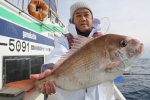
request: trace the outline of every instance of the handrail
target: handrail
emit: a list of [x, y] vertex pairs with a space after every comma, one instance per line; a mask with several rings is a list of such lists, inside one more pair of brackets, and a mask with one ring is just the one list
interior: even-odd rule
[[[52, 13], [58, 20], [58, 23], [59, 21], [62, 25], [61, 28], [62, 26], [62, 28], [66, 26], [59, 20], [59, 18], [54, 11], [50, 8], [49, 8]], [[61, 25], [59, 23], [57, 24]]]
[[133, 73], [127, 72], [122, 75], [150, 75], [150, 73]]
[[24, 9], [24, 0], [22, 2], [22, 9]]
[[[7, 0], [3, 0], [5, 1], [16, 8], [21, 12], [18, 13], [24, 13], [32, 18], [38, 22], [41, 23], [41, 26], [44, 26], [50, 30], [54, 32], [55, 32], [55, 30], [50, 28], [42, 22], [43, 21], [38, 20], [29, 14], [24, 11], [24, 9], [21, 9], [13, 4], [9, 1]], [[58, 19], [62, 24], [62, 27], [61, 25], [62, 29], [64, 26], [62, 22]], [[55, 29], [62, 33], [62, 32], [55, 27]], [[54, 16], [56, 17], [55, 14]], [[52, 10], [51, 8], [50, 10]], [[53, 13], [54, 13], [54, 12], [53, 11]], [[57, 18], [58, 18], [58, 17], [57, 16]]]

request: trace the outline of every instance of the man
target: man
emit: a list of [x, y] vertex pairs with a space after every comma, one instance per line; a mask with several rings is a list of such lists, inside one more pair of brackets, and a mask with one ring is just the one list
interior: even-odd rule
[[[53, 51], [48, 55], [46, 63], [42, 67], [42, 71], [44, 71], [43, 73], [35, 75], [31, 75], [31, 78], [34, 79], [40, 79], [50, 74], [51, 72], [51, 70], [54, 65], [61, 56], [62, 55], [69, 50], [73, 42], [72, 38], [78, 34], [86, 37], [90, 36], [96, 38], [102, 36], [102, 33], [98, 32], [96, 32], [100, 30], [100, 24], [99, 20], [95, 19], [93, 19], [93, 15], [91, 7], [86, 3], [84, 2], [78, 2], [74, 4], [73, 4], [70, 9], [70, 14], [71, 20], [70, 18], [70, 23], [68, 26], [68, 28], [69, 34], [63, 36], [59, 39], [57, 44]], [[104, 94], [103, 84], [96, 86], [90, 88], [78, 90], [78, 91], [64, 98], [60, 96], [58, 96], [58, 99], [61, 100], [106, 100], [106, 94]], [[56, 91], [54, 85], [54, 83], [48, 81], [44, 83], [43, 84], [41, 91], [44, 94], [48, 94], [55, 93]], [[113, 100], [113, 96], [112, 99]]]

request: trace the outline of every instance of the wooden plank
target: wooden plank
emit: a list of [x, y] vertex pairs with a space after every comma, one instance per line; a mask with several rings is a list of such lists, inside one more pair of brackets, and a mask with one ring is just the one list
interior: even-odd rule
[[0, 96], [0, 100], [23, 100], [23, 99], [25, 92], [23, 92], [14, 97], [2, 96]]
[[24, 91], [21, 91], [23, 90], [13, 87], [3, 87], [0, 91], [0, 96], [5, 96], [12, 97], [16, 96]]

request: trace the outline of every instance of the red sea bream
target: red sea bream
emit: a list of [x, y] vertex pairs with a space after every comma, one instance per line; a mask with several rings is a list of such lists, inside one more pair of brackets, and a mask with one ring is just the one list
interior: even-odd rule
[[74, 43], [69, 52], [62, 56], [60, 60], [56, 63], [51, 74], [48, 76], [40, 80], [36, 81], [30, 79], [28, 80], [22, 80], [22, 81], [5, 84], [5, 86], [12, 86], [20, 88], [27, 92], [24, 98], [26, 100], [33, 100], [37, 94], [39, 94], [42, 83], [48, 80], [50, 81], [54, 81], [54, 82], [57, 87], [67, 91], [76, 91], [80, 89], [87, 88], [103, 83], [103, 82], [112, 81], [117, 77], [125, 72], [130, 68], [134, 61], [140, 57], [144, 52], [144, 48], [143, 44], [139, 41], [130, 37], [126, 36], [119, 35], [113, 34], [108, 34], [101, 37], [95, 39], [90, 37], [86, 38], [88, 37], [78, 36], [74, 37]]

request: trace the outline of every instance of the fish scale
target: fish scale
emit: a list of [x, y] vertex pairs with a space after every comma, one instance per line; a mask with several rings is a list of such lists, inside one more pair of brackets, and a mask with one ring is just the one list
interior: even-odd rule
[[[62, 80], [64, 83], [65, 84], [67, 85], [67, 89], [69, 87], [71, 87], [73, 86], [73, 84], [79, 84], [78, 86], [80, 87], [74, 87], [74, 89], [72, 90], [76, 90], [80, 88], [81, 88], [80, 85], [81, 84], [85, 84], [90, 82], [91, 78], [89, 79], [88, 73], [89, 74], [93, 73], [94, 69], [93, 71], [93, 67], [95, 70], [95, 67], [99, 66], [97, 65], [98, 61], [94, 60], [98, 58], [95, 56], [90, 56], [93, 55], [93, 51], [92, 53], [85, 53], [85, 54], [89, 54], [84, 56], [84, 54], [82, 54], [83, 55], [75, 58], [78, 58], [73, 60], [75, 63], [72, 64], [72, 62], [70, 63], [71, 62], [66, 63], [68, 64], [61, 67], [65, 69], [65, 72], [59, 71], [59, 69], [56, 70], [60, 72], [59, 75], [60, 73], [60, 75], [64, 73], [69, 73], [65, 75], [66, 77], [63, 76], [63, 79], [69, 79], [64, 81]], [[61, 88], [64, 87], [60, 85], [62, 85], [62, 82], [57, 82], [57, 80], [61, 80], [61, 76], [57, 78], [57, 76], [55, 80], [54, 78], [54, 81], [56, 85], [57, 86]], [[79, 73], [79, 71], [80, 69], [82, 73]], [[90, 50], [85, 51], [88, 52], [90, 52]], [[67, 67], [67, 69], [64, 68]], [[68, 81], [72, 80], [71, 81], [71, 82]], [[69, 66], [71, 65], [72, 67]], [[75, 80], [78, 79], [77, 81]], [[55, 81], [56, 79], [56, 83]], [[87, 80], [88, 79], [90, 80]], [[77, 85], [74, 85], [75, 86]]]
[[[103, 76], [101, 75], [99, 76], [99, 73], [96, 73], [94, 72], [96, 72], [98, 67], [100, 67], [100, 62], [96, 60], [97, 58], [97, 56], [90, 56], [94, 54], [90, 53], [88, 56], [87, 54], [85, 58], [84, 56], [84, 59], [80, 59], [78, 58], [80, 57], [76, 57], [79, 59], [75, 59], [74, 60], [75, 63], [71, 64], [67, 63], [67, 66], [65, 65], [61, 67], [65, 69], [65, 70], [65, 72], [60, 71], [59, 75], [60, 74], [61, 76], [64, 72], [66, 74], [63, 77], [59, 76], [58, 75], [58, 79], [56, 74], [56, 79], [54, 79], [54, 81], [56, 85], [57, 86], [61, 88], [65, 87], [63, 85], [64, 83], [67, 86], [65, 90], [72, 90], [70, 89], [75, 90], [77, 90], [84, 87], [85, 88], [83, 84], [85, 84], [93, 82], [92, 84], [96, 85], [95, 84], [97, 83], [93, 83], [98, 81], [96, 80], [104, 80], [103, 77], [101, 78], [100, 76]], [[79, 73], [79, 71], [80, 69], [82, 73]], [[88, 86], [90, 85], [86, 85], [86, 89]], [[66, 69], [64, 68], [66, 67], [69, 69]], [[97, 76], [97, 78], [95, 78], [93, 77]], [[73, 86], [77, 86], [78, 87], [73, 87]], [[81, 58], [83, 58], [83, 54]], [[91, 73], [95, 73], [94, 75]], [[68, 66], [71, 65], [72, 67]], [[56, 70], [59, 71], [59, 69]], [[71, 89], [68, 88], [71, 87]], [[102, 61], [101, 63], [103, 63]], [[82, 83], [82, 87], [81, 85]], [[67, 80], [64, 80], [65, 79]], [[63, 81], [63, 84], [62, 83]]]

